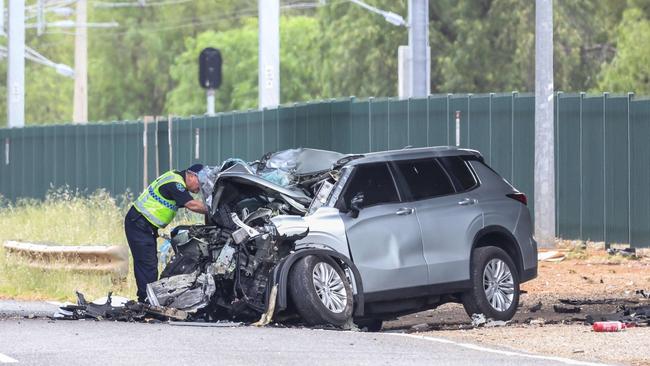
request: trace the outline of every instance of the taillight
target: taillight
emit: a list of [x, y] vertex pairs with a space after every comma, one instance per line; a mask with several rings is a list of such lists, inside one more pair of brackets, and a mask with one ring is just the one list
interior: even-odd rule
[[525, 205], [527, 205], [527, 198], [525, 194], [523, 193], [517, 192], [519, 193], [515, 193], [507, 194], [506, 196], [513, 199], [518, 201]]

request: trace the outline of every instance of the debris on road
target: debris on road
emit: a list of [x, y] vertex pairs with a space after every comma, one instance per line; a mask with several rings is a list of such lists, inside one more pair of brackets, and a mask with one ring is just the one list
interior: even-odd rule
[[481, 314], [473, 314], [471, 318], [472, 318], [471, 323], [473, 327], [478, 327], [486, 323], [487, 321], [485, 315]]
[[541, 310], [542, 306], [542, 302], [540, 301], [538, 301], [538, 303], [528, 308], [529, 312], [533, 312], [533, 313], [538, 311]]
[[636, 255], [636, 249], [632, 247], [628, 247], [630, 248], [621, 248], [623, 249], [611, 248], [607, 249], [607, 253], [610, 255], [620, 255], [624, 257], [631, 258], [637, 258]]
[[592, 329], [596, 332], [618, 332], [623, 330], [627, 328], [626, 324], [619, 321], [603, 321], [599, 322], [595, 322], [592, 326]]
[[567, 306], [557, 305], [553, 305], [553, 308], [556, 313], [580, 313], [582, 309], [578, 306]]
[[617, 305], [627, 303], [632, 304], [636, 304], [639, 302], [633, 299], [617, 298], [606, 298], [602, 299], [559, 299], [559, 302], [566, 305], [571, 305], [575, 306], [584, 305]]

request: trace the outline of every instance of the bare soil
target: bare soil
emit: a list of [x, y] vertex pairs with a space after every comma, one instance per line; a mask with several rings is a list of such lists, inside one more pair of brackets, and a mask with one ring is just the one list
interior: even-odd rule
[[[650, 305], [650, 300], [636, 293], [637, 290], [650, 291], [650, 257], [632, 260], [616, 256], [609, 256], [603, 251], [585, 253], [568, 252], [567, 259], [560, 262], [539, 262], [538, 278], [520, 286], [525, 293], [521, 295], [519, 312], [507, 326], [473, 328], [461, 304], [445, 304], [436, 309], [402, 317], [396, 320], [384, 323], [384, 331], [404, 331], [503, 348], [509, 348], [535, 353], [599, 362], [634, 365], [650, 365], [650, 347], [647, 342], [650, 337], [650, 327], [636, 327], [616, 333], [596, 333], [585, 322], [586, 315], [608, 314], [615, 313], [620, 306]], [[580, 305], [580, 313], [572, 314], [555, 313], [553, 305], [560, 305], [560, 299], [570, 299], [609, 300], [607, 304]], [[542, 302], [541, 310], [532, 312], [530, 308]]]

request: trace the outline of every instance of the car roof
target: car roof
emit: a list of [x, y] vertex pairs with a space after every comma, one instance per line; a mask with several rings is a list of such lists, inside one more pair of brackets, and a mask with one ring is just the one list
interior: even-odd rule
[[452, 146], [438, 146], [436, 147], [408, 148], [397, 150], [382, 151], [363, 154], [360, 158], [352, 160], [347, 165], [351, 166], [369, 163], [393, 161], [398, 160], [406, 160], [430, 157], [463, 156], [473, 156], [478, 158], [482, 158], [481, 154], [477, 150], [465, 149]]

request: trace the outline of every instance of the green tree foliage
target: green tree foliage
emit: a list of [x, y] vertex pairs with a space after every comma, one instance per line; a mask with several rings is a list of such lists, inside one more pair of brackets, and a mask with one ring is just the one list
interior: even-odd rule
[[[146, 115], [201, 113], [204, 109], [204, 95], [197, 85], [196, 58], [201, 48], [208, 45], [220, 48], [224, 53], [224, 85], [218, 92], [217, 110], [254, 108], [257, 104], [257, 0], [196, 0], [159, 5], [153, 0], [144, 7], [100, 7], [110, 1], [88, 1], [89, 22], [118, 21], [119, 28], [89, 29], [89, 119], [94, 120], [136, 119]], [[289, 10], [294, 0], [282, 0], [281, 41], [281, 99], [283, 103], [354, 95], [358, 97], [397, 95], [397, 48], [408, 43], [408, 29], [389, 24], [383, 18], [348, 1], [329, 0], [317, 9]], [[508, 0], [430, 0], [431, 93], [492, 92], [517, 90], [534, 91], [534, 1]], [[647, 44], [650, 0], [572, 0], [554, 2], [555, 89], [567, 92], [579, 90], [648, 93], [648, 73], [644, 68], [649, 57], [643, 46]], [[50, 68], [26, 61], [26, 123], [70, 122], [72, 114], [73, 82]], [[27, 44], [52, 60], [74, 66], [74, 29], [46, 28], [46, 34], [37, 37], [35, 29], [27, 29]], [[365, 0], [371, 5], [407, 16], [407, 0]], [[6, 80], [0, 76], [0, 127], [6, 118]], [[0, 62], [0, 73], [6, 76], [6, 62]], [[60, 16], [48, 14], [48, 21], [63, 20]], [[27, 0], [27, 6], [35, 5], [37, 0]], [[0, 43], [6, 44], [6, 38], [0, 38]]]
[[602, 72], [599, 86], [600, 90], [609, 91], [617, 93], [634, 92], [643, 95], [650, 95], [650, 70], [648, 66], [650, 62], [650, 51], [647, 46], [650, 42], [650, 22], [648, 18], [650, 6], [646, 7], [632, 8], [625, 11], [622, 21], [617, 30], [617, 50], [616, 55], [610, 64]]
[[[198, 57], [201, 50], [206, 47], [215, 47], [221, 50], [223, 61], [223, 71], [222, 84], [217, 93], [216, 109], [221, 110], [232, 110], [252, 108], [256, 107], [258, 102], [257, 86], [258, 82], [258, 29], [257, 20], [253, 18], [245, 22], [242, 27], [221, 32], [208, 31], [200, 34], [195, 38], [188, 38], [186, 42], [186, 50], [177, 57], [171, 69], [171, 75], [176, 86], [169, 94], [166, 112], [178, 115], [199, 114], [205, 112], [205, 94], [198, 84]], [[281, 90], [281, 103], [316, 99], [320, 97], [321, 89], [317, 79], [321, 63], [317, 45], [320, 39], [317, 21], [309, 16], [282, 17], [280, 26]]]
[[155, 6], [140, 8], [94, 9], [92, 17], [95, 21], [119, 21], [120, 27], [116, 30], [92, 31], [89, 41], [91, 45], [89, 56], [89, 116], [90, 120], [134, 119], [144, 115], [161, 115], [165, 110], [167, 92], [174, 88], [175, 84], [170, 73], [170, 68], [174, 60], [184, 49], [186, 38], [192, 38], [205, 29], [223, 30], [240, 27], [242, 18], [257, 13], [256, 1], [220, 0], [216, 1], [192, 1], [175, 5]]

